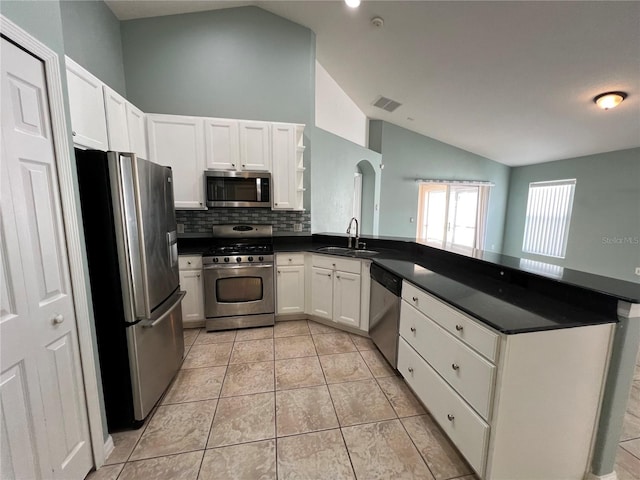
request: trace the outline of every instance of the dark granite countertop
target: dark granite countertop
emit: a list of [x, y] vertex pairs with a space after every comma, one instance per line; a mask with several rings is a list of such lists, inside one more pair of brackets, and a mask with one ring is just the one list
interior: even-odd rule
[[572, 305], [547, 298], [535, 292], [513, 285], [504, 284], [471, 275], [467, 277], [464, 284], [443, 275], [438, 274], [411, 261], [381, 258], [372, 260], [378, 265], [431, 294], [499, 331], [506, 334], [513, 334], [608, 323], [613, 323], [617, 319], [595, 312], [587, 311]]
[[[403, 239], [381, 238], [369, 238], [367, 248], [380, 253], [366, 258], [502, 333], [513, 334], [617, 322], [616, 308], [618, 299], [635, 302], [625, 296], [566, 282], [512, 269], [503, 265], [489, 265], [467, 257], [446, 252], [444, 257], [433, 249]], [[282, 235], [274, 236], [274, 252], [303, 252], [324, 253], [316, 251], [323, 246], [346, 246], [346, 239], [339, 235], [320, 234], [310, 235]], [[210, 235], [179, 237], [179, 254], [201, 254], [208, 246]], [[626, 293], [633, 292], [633, 284], [627, 288]], [[353, 254], [341, 255], [353, 258]]]

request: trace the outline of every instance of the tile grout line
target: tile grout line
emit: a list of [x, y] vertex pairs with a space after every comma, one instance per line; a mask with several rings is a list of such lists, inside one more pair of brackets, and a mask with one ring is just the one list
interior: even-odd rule
[[[354, 477], [357, 480], [357, 474], [355, 470], [351, 456], [343, 432], [340, 420], [338, 416], [333, 398], [331, 394], [324, 370], [321, 363], [319, 359], [319, 355], [317, 355], [321, 368], [322, 373], [325, 380], [325, 384], [330, 398], [336, 419], [338, 423], [338, 429], [343, 442], [344, 447], [351, 466]], [[312, 337], [312, 341], [315, 348], [315, 343]]]

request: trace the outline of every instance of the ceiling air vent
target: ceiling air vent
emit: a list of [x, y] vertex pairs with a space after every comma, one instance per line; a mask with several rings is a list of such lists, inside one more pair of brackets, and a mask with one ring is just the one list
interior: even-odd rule
[[400, 106], [401, 106], [401, 103], [382, 96], [379, 96], [376, 100], [373, 105], [377, 107], [385, 110], [389, 112], [392, 112]]

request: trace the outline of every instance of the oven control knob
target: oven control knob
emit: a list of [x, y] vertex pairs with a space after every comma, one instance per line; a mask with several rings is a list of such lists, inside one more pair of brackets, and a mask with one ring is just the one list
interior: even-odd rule
[[237, 263], [240, 263], [242, 259], [240, 258], [242, 257], [237, 257], [236, 260]]
[[259, 261], [263, 261], [265, 259], [263, 258], [265, 257], [262, 256], [258, 257], [258, 259]]
[[248, 261], [251, 262], [255, 259], [251, 256], [249, 258], [248, 256]]
[[216, 263], [220, 262], [219, 261], [219, 260], [216, 256], [214, 259], [213, 257], [213, 262]]
[[224, 260], [224, 262], [229, 262], [229, 258], [227, 257], [225, 257]]

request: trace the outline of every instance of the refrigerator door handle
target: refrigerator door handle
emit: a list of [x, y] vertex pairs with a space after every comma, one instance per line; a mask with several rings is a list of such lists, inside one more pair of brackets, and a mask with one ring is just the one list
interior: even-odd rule
[[180, 303], [183, 299], [187, 292], [185, 291], [177, 292], [178, 296], [174, 302], [163, 312], [161, 313], [159, 317], [155, 319], [148, 322], [142, 323], [141, 324], [143, 328], [151, 328], [156, 326], [164, 320], [170, 316], [176, 305]]
[[122, 202], [124, 229], [129, 275], [132, 290], [134, 314], [137, 319], [148, 318], [150, 306], [148, 304], [145, 283], [145, 269], [143, 263], [143, 249], [140, 244], [141, 227], [139, 219], [140, 218], [136, 199], [137, 195], [134, 174], [133, 156], [120, 154], [119, 163], [120, 184], [122, 191]]

